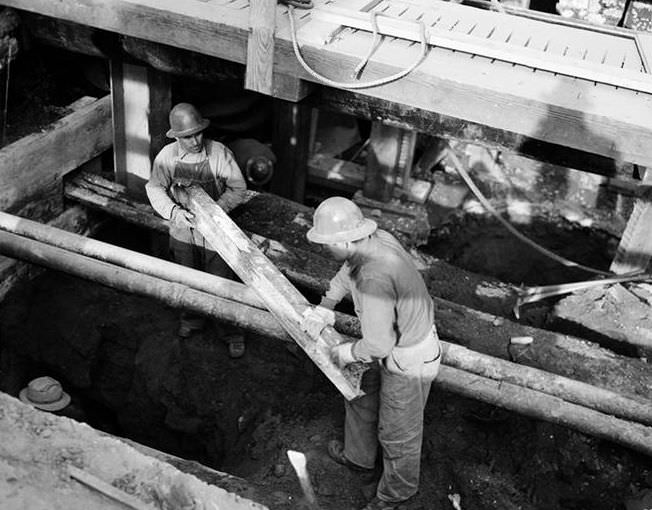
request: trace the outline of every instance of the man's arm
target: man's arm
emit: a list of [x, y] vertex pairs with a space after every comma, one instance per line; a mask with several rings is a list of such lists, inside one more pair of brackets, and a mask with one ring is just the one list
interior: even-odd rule
[[362, 338], [353, 345], [352, 350], [353, 358], [358, 361], [369, 362], [378, 359], [383, 359], [389, 355], [392, 349], [396, 344], [397, 338], [394, 326], [396, 320], [395, 313], [395, 292], [390, 282], [382, 279], [368, 278], [358, 284], [359, 297], [358, 301]]
[[226, 189], [216, 202], [225, 212], [229, 212], [243, 202], [246, 196], [246, 184], [241, 171], [236, 162], [230, 150], [223, 146], [218, 149], [216, 143], [212, 149], [222, 151], [217, 160], [218, 167], [215, 172], [226, 179]]
[[346, 295], [350, 293], [350, 268], [348, 263], [344, 263], [340, 268], [336, 274], [331, 280], [329, 284], [329, 288], [321, 299], [319, 306], [332, 310]]
[[156, 157], [152, 166], [152, 171], [149, 180], [145, 185], [146, 193], [151, 204], [154, 209], [159, 215], [165, 219], [170, 219], [174, 208], [176, 204], [168, 195], [168, 191], [172, 183], [171, 171], [165, 154], [161, 151]]

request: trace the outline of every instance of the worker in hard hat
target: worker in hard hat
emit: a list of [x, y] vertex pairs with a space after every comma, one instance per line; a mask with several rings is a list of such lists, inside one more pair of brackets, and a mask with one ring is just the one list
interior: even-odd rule
[[[241, 172], [230, 150], [218, 142], [204, 138], [203, 133], [210, 123], [190, 103], [179, 103], [170, 110], [169, 119], [170, 128], [165, 135], [177, 141], [165, 146], [156, 157], [152, 166], [151, 176], [146, 186], [146, 192], [152, 206], [161, 217], [169, 219], [170, 249], [175, 261], [183, 265], [206, 271], [219, 276], [233, 279], [234, 275], [229, 267], [194, 227], [194, 215], [177, 201], [174, 194], [175, 185], [199, 184], [216, 203], [228, 213], [245, 199], [246, 184]], [[221, 324], [216, 326], [227, 342], [229, 354], [232, 358], [240, 358], [245, 352], [244, 335], [232, 326]], [[186, 339], [195, 331], [202, 330], [204, 323], [204, 318], [183, 311], [177, 335]]]
[[343, 263], [317, 307], [309, 309], [301, 325], [312, 336], [318, 336], [323, 328], [334, 323], [334, 306], [350, 293], [361, 326], [362, 338], [354, 342], [346, 342], [334, 347], [331, 352], [334, 361], [340, 368], [355, 362], [373, 363], [364, 376], [361, 386], [366, 395], [345, 403], [344, 442], [330, 440], [327, 451], [334, 460], [355, 470], [374, 470], [379, 443], [382, 451], [382, 473], [374, 497], [364, 510], [395, 509], [418, 491], [424, 410], [431, 384], [439, 370], [441, 349], [434, 323], [433, 303], [423, 279], [410, 256], [392, 235], [377, 228], [375, 221], [365, 218], [356, 203], [341, 197], [332, 197], [323, 201], [314, 212], [313, 226], [307, 233], [308, 240], [323, 245], [334, 259]]

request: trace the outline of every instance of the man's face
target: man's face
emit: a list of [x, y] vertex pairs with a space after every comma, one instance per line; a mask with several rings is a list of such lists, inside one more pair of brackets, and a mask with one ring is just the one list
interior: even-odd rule
[[350, 254], [350, 243], [341, 242], [324, 245], [326, 249], [330, 254], [336, 261], [341, 262], [346, 261]]
[[192, 153], [199, 153], [203, 148], [203, 132], [201, 132], [185, 137], [178, 137], [177, 139], [182, 150]]

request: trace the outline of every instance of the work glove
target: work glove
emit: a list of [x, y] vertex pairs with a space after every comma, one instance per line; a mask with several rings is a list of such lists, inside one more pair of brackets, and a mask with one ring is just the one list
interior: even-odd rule
[[178, 227], [186, 227], [190, 228], [194, 227], [194, 215], [189, 211], [177, 205], [175, 205], [172, 211], [171, 219], [170, 220], [172, 224]]
[[325, 327], [334, 325], [335, 321], [335, 316], [334, 311], [321, 306], [307, 308], [302, 315], [303, 315], [303, 319], [301, 322], [300, 327], [309, 334], [312, 338], [318, 338]]
[[331, 358], [336, 365], [340, 368], [343, 368], [347, 365], [352, 363], [356, 361], [353, 354], [352, 349], [354, 342], [344, 342], [333, 347], [330, 352]]

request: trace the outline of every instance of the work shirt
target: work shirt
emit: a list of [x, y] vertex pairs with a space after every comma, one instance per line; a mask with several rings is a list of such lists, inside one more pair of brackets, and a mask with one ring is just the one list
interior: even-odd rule
[[377, 230], [372, 236], [361, 243], [355, 255], [345, 262], [331, 282], [320, 304], [331, 309], [350, 292], [354, 304], [356, 314], [360, 320], [363, 338], [354, 344], [352, 351], [356, 360], [366, 362], [386, 358], [395, 346], [406, 347], [418, 344], [433, 332], [434, 306], [423, 279], [410, 256], [395, 237], [383, 230]]
[[202, 151], [198, 153], [193, 153], [183, 150], [177, 142], [166, 145], [155, 158], [150, 178], [145, 187], [150, 202], [155, 211], [163, 218], [170, 220], [175, 203], [170, 193], [170, 189], [174, 181], [175, 169], [177, 162], [195, 164], [208, 160], [211, 173], [215, 181], [215, 189], [223, 190], [219, 196], [212, 197], [221, 208], [228, 212], [245, 200], [246, 184], [241, 172], [230, 150], [220, 143], [212, 140], [205, 139]]

